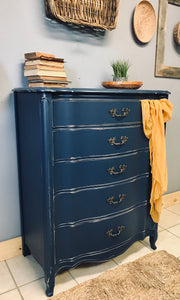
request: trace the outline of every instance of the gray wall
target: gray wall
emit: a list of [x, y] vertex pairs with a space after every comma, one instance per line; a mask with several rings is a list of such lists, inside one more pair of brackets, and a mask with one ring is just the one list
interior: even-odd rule
[[[110, 65], [114, 58], [129, 59], [131, 66], [129, 73], [129, 80], [143, 81], [143, 89], [161, 89], [171, 91], [170, 99], [174, 106], [174, 111], [172, 120], [167, 124], [167, 160], [169, 179], [168, 192], [174, 192], [180, 189], [180, 161], [179, 157], [180, 141], [180, 83], [178, 79], [156, 78], [154, 76], [156, 37], [156, 33], [148, 45], [140, 45], [134, 37], [132, 30], [132, 19], [133, 11], [138, 1], [134, 0], [129, 1], [125, 0], [120, 0], [118, 20], [116, 29], [110, 32], [100, 33], [84, 32], [78, 28], [74, 29], [51, 21], [45, 17], [44, 0], [20, 0], [16, 1], [8, 0], [1, 0], [0, 3], [0, 142], [0, 241], [6, 240], [20, 235], [20, 224], [19, 203], [17, 169], [16, 148], [14, 114], [13, 97], [11, 91], [15, 87], [27, 87], [27, 82], [23, 75], [24, 52], [38, 51], [52, 53], [59, 57], [63, 57], [67, 63], [65, 66], [68, 78], [72, 83], [69, 87], [88, 88], [101, 88], [101, 82], [111, 80], [112, 78], [112, 71]], [[171, 31], [166, 43], [166, 59], [173, 58], [173, 63], [178, 66], [180, 59], [178, 50], [172, 47]], [[168, 19], [175, 25], [179, 19], [179, 7], [175, 9], [169, 9]], [[158, 0], [151, 0], [151, 1], [158, 15]]]

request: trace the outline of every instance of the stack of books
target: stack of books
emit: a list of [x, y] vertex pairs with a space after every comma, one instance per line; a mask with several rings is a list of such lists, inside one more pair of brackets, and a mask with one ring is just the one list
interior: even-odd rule
[[64, 67], [64, 59], [62, 58], [56, 58], [53, 54], [49, 54], [37, 52], [32, 52], [30, 53], [25, 53], [24, 55], [25, 59], [24, 70], [24, 76], [26, 76], [28, 81], [28, 87], [67, 87], [68, 84], [67, 77]]

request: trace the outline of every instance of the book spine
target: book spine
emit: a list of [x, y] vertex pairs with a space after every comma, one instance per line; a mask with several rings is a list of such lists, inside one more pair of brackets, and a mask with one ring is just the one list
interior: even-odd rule
[[32, 58], [30, 59], [34, 58], [37, 58], [42, 56], [51, 58], [55, 58], [55, 55], [51, 54], [49, 54], [38, 52], [32, 52], [28, 53], [25, 53], [24, 55], [25, 59], [27, 59]]
[[52, 70], [54, 71], [39, 69], [34, 69], [30, 70], [24, 70], [24, 76], [42, 75], [43, 76], [53, 76], [66, 77], [66, 72], [64, 71]]
[[52, 81], [67, 81], [67, 77], [63, 77], [59, 76], [61, 77], [55, 76], [40, 76], [36, 75], [38, 76], [27, 76], [27, 80], [30, 82], [45, 81], [49, 81], [47, 80]]
[[39, 84], [32, 83], [28, 83], [28, 87], [56, 87], [54, 88], [62, 87], [67, 87], [67, 84], [64, 83], [60, 84], [51, 84], [37, 83]]
[[24, 66], [24, 70], [35, 70], [33, 69], [38, 70], [51, 70], [49, 71], [53, 70], [52, 71], [56, 70], [58, 71], [62, 71], [64, 70], [63, 66], [55, 66], [43, 65], [37, 64], [39, 65], [26, 65]]
[[40, 65], [56, 67], [64, 67], [64, 63], [63, 62], [59, 62], [51, 61], [45, 59], [43, 60], [44, 59], [40, 60], [39, 59], [37, 60], [26, 60], [25, 63], [25, 67], [28, 66]]

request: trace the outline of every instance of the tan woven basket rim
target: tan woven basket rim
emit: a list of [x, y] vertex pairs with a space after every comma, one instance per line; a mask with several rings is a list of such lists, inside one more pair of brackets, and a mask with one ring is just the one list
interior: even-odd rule
[[79, 25], [85, 26], [89, 26], [99, 28], [106, 30], [111, 30], [116, 28], [117, 22], [118, 13], [119, 5], [119, 0], [45, 0], [46, 8], [46, 13], [48, 17], [68, 23], [73, 23]]

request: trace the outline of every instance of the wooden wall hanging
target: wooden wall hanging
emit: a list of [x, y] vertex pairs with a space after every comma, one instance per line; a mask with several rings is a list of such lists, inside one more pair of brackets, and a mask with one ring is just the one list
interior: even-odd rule
[[179, 6], [180, 6], [180, 0], [159, 0], [159, 7], [158, 26], [157, 38], [156, 53], [156, 61], [155, 72], [155, 76], [165, 77], [174, 78], [180, 78], [180, 68], [178, 67], [164, 66], [165, 43], [166, 32], [167, 20], [167, 14], [168, 4], [173, 4]]
[[119, 0], [45, 0], [46, 10], [46, 14], [49, 18], [59, 20], [63, 22], [72, 23], [85, 26], [89, 26], [103, 29], [107, 30], [111, 30], [116, 28], [118, 12], [119, 4]]
[[134, 32], [138, 40], [142, 43], [148, 43], [152, 38], [155, 32], [156, 26], [156, 14], [153, 6], [149, 1], [145, 0], [141, 0], [137, 5], [134, 12], [133, 20], [133, 24]]

